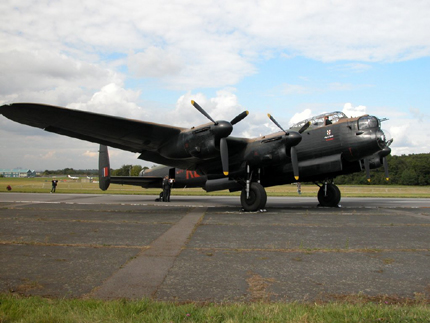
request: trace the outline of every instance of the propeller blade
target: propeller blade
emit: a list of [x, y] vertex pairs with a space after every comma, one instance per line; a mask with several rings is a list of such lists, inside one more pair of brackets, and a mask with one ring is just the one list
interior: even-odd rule
[[301, 129], [297, 131], [301, 134], [302, 133], [310, 126], [311, 122], [310, 121], [308, 122], [300, 128]]
[[386, 157], [383, 157], [383, 164], [385, 173], [385, 177], [388, 182], [389, 179], [388, 164]]
[[366, 177], [368, 182], [370, 182], [371, 181], [370, 176], [370, 167], [368, 158], [365, 158], [364, 160], [364, 164], [366, 172]]
[[193, 100], [191, 100], [191, 104], [200, 112], [211, 121], [215, 124], [217, 124], [217, 122], [215, 122], [205, 110]]
[[225, 176], [228, 176], [229, 172], [229, 161], [228, 150], [227, 139], [225, 138], [221, 138], [220, 141], [220, 145], [221, 159], [223, 172]]
[[287, 135], [289, 134], [288, 132], [284, 130], [276, 120], [269, 114], [267, 114], [271, 121]]
[[299, 178], [299, 173], [298, 160], [296, 148], [295, 146], [292, 146], [290, 150], [291, 155], [291, 159], [292, 163], [294, 176], [297, 181]]
[[233, 125], [234, 125], [244, 119], [249, 113], [248, 111], [245, 111], [235, 117], [230, 123]]

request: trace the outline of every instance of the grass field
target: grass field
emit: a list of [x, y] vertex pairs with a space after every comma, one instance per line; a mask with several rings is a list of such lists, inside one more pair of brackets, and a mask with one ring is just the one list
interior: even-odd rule
[[179, 304], [148, 300], [132, 301], [123, 300], [109, 301], [74, 299], [49, 299], [37, 297], [29, 297], [23, 298], [7, 295], [0, 295], [0, 322], [130, 322], [166, 322], [228, 322], [232, 323], [241, 322], [247, 323], [258, 322], [286, 322], [303, 323], [336, 322], [388, 322], [392, 323], [419, 322], [428, 322], [430, 315], [430, 307], [422, 303], [404, 304], [394, 303], [388, 299], [381, 299], [375, 302], [364, 301], [358, 297], [352, 302], [312, 304], [302, 303], [255, 303], [199, 304], [195, 303]]
[[[430, 186], [424, 186], [366, 185], [359, 185], [353, 186], [343, 185], [339, 187], [342, 193], [342, 197], [381, 197], [404, 198], [426, 198], [430, 197]], [[91, 183], [86, 179], [74, 180], [58, 177], [59, 182], [57, 189], [57, 193], [105, 194], [117, 194], [158, 195], [162, 189], [144, 189], [140, 187], [114, 184], [111, 184], [110, 188], [104, 192], [100, 190], [97, 183]], [[12, 188], [12, 192], [37, 193], [45, 193], [50, 191], [52, 178], [0, 178], [0, 192], [6, 192], [9, 184]], [[226, 191], [222, 191], [207, 193], [203, 190], [198, 188], [177, 189], [173, 188], [172, 195], [228, 195], [232, 194], [239, 195], [239, 192], [233, 193]], [[295, 185], [283, 185], [281, 186], [270, 187], [266, 189], [269, 196], [298, 196], [297, 190]], [[315, 197], [319, 188], [315, 185], [311, 184], [309, 185], [302, 185], [302, 196], [307, 197]]]

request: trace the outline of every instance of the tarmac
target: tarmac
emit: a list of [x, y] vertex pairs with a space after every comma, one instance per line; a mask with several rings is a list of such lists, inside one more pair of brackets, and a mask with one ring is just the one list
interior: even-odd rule
[[430, 199], [343, 199], [341, 208], [318, 208], [316, 198], [269, 198], [266, 212], [247, 213], [241, 211], [238, 197], [181, 197], [172, 195], [172, 203], [155, 202], [155, 196], [0, 193], [0, 292], [63, 298], [136, 299], [148, 297], [157, 300], [184, 302], [277, 301], [327, 301], [355, 295], [420, 300], [430, 300]]

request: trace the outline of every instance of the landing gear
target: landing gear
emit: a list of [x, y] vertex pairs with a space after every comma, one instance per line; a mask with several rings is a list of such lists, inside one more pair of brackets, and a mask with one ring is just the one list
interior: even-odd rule
[[249, 189], [249, 196], [248, 196], [246, 188], [243, 189], [241, 195], [241, 203], [244, 210], [250, 212], [261, 210], [265, 207], [267, 200], [267, 194], [263, 186], [259, 183], [255, 182], [251, 182]]
[[320, 204], [320, 206], [329, 207], [338, 207], [341, 197], [341, 193], [339, 189], [335, 184], [327, 182], [326, 182], [321, 185], [321, 186], [317, 184], [320, 188], [318, 192], [318, 200]]

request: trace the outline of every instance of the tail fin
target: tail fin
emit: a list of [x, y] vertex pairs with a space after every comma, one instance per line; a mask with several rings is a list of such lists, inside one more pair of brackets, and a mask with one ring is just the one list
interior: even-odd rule
[[99, 154], [99, 185], [100, 189], [104, 191], [107, 190], [110, 184], [110, 169], [109, 156], [107, 146], [103, 145], [100, 145]]

